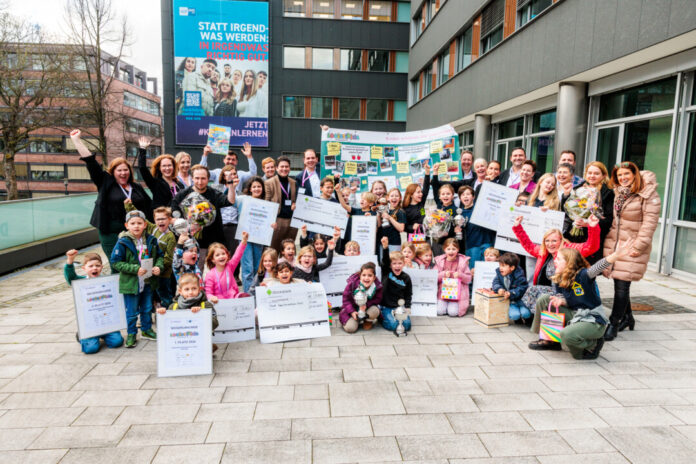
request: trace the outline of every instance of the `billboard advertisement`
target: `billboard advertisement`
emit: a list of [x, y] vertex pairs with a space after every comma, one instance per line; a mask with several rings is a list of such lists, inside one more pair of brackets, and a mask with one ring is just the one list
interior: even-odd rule
[[212, 124], [231, 128], [230, 145], [241, 146], [245, 141], [256, 147], [268, 147], [269, 23], [268, 2], [212, 0], [173, 0], [173, 19], [176, 131], [176, 144], [205, 146], [208, 138], [208, 126]]

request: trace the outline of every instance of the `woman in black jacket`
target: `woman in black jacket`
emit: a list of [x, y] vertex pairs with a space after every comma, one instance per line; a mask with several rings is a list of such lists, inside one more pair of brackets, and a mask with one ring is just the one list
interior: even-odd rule
[[150, 143], [145, 137], [140, 137], [139, 142], [139, 146], [138, 169], [144, 181], [152, 193], [152, 208], [155, 209], [161, 206], [170, 206], [172, 200], [177, 193], [186, 187], [177, 178], [177, 164], [175, 159], [172, 155], [166, 154], [160, 155], [153, 161], [151, 169], [147, 169], [146, 158], [147, 148]]
[[425, 175], [423, 187], [417, 184], [411, 184], [406, 188], [402, 204], [402, 208], [406, 215], [405, 231], [407, 234], [414, 233], [414, 228], [420, 227], [420, 232], [424, 232], [422, 225], [425, 214], [424, 208], [430, 188], [430, 166], [427, 162], [425, 166]]
[[126, 213], [123, 200], [129, 199], [137, 209], [145, 213], [148, 218], [152, 221], [152, 213], [151, 200], [143, 188], [135, 182], [132, 168], [125, 158], [119, 157], [112, 160], [106, 171], [81, 140], [81, 134], [79, 130], [73, 130], [70, 135], [75, 146], [82, 159], [86, 164], [91, 179], [98, 189], [98, 193], [90, 223], [94, 227], [98, 229], [100, 244], [108, 259], [118, 239], [118, 234], [126, 229], [124, 225]]

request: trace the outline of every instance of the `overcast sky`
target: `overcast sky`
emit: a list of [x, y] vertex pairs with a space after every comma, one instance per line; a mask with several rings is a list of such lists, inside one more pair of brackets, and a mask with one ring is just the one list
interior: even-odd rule
[[[132, 46], [124, 52], [124, 60], [147, 73], [151, 77], [158, 77], [158, 94], [162, 95], [162, 78], [160, 0], [112, 0], [112, 5], [119, 13], [127, 16], [132, 33]], [[5, 0], [11, 13], [39, 24], [47, 31], [60, 39], [65, 23], [65, 0]]]

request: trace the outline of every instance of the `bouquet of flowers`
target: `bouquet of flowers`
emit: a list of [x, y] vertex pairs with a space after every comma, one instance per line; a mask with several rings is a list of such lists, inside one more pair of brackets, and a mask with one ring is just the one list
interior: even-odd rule
[[[587, 187], [579, 187], [571, 192], [569, 197], [565, 203], [564, 207], [567, 214], [574, 222], [578, 219], [587, 219], [593, 214], [598, 217], [602, 217], [600, 204], [597, 200], [598, 194], [597, 190]], [[578, 227], [574, 224], [570, 232], [571, 236], [577, 236], [582, 235], [582, 229]]]
[[426, 231], [427, 235], [436, 240], [447, 235], [452, 221], [452, 217], [446, 211], [438, 209], [427, 209], [423, 222], [423, 225]]
[[216, 208], [204, 197], [197, 193], [193, 192], [180, 203], [186, 214], [186, 219], [190, 226], [196, 225], [201, 229], [211, 224], [216, 219]]

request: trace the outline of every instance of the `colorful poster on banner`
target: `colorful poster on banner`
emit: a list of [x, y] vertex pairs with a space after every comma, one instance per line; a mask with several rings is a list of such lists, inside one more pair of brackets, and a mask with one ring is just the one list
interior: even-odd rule
[[213, 154], [227, 155], [229, 149], [231, 129], [228, 127], [210, 124], [208, 130], [208, 139], [207, 143], [211, 148]]
[[176, 122], [176, 144], [204, 146], [208, 138], [208, 129], [211, 124], [230, 127], [229, 144], [240, 147], [245, 141], [256, 147], [268, 147], [269, 27], [268, 2], [205, 0], [173, 0], [174, 71]]
[[[403, 191], [410, 183], [422, 181], [424, 177], [424, 166], [427, 161], [431, 166], [440, 162], [448, 162], [442, 166], [444, 175], [451, 181], [459, 180], [461, 176], [458, 135], [455, 130], [449, 125], [420, 131], [395, 133], [364, 131], [334, 128], [322, 131], [321, 162], [321, 177], [336, 174], [341, 175], [341, 187], [355, 185], [358, 189], [358, 193], [368, 191], [371, 184], [375, 179], [391, 178], [390, 184], [398, 187]], [[337, 161], [332, 156], [336, 156], [341, 159]]]

